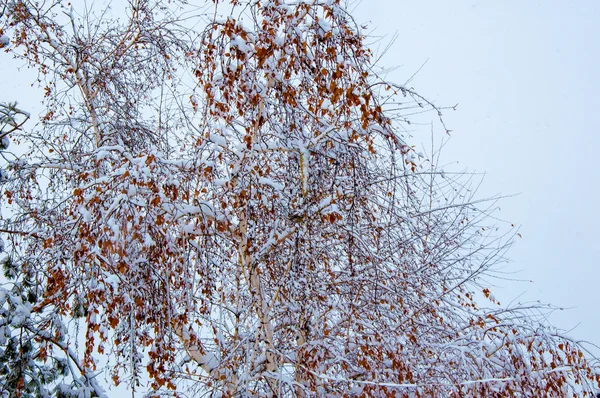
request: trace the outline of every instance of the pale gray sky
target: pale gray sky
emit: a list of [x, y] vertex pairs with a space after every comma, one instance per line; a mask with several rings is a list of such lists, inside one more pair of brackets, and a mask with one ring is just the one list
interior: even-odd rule
[[443, 0], [400, 1], [395, 0], [363, 0], [354, 13], [360, 23], [368, 22], [373, 35], [389, 35], [381, 43], [382, 49], [396, 31], [399, 37], [381, 61], [382, 66], [401, 66], [387, 77], [397, 82], [405, 82], [426, 60], [427, 63], [410, 84], [440, 106], [459, 104], [457, 112], [445, 112], [446, 123], [453, 133], [445, 152], [447, 160], [459, 161], [457, 168], [488, 172], [481, 190], [481, 196], [498, 193], [521, 195], [502, 201], [499, 217], [521, 225], [522, 237], [509, 253], [517, 278], [532, 279], [533, 283], [500, 282], [499, 297], [514, 297], [525, 291], [524, 300], [537, 299], [573, 309], [553, 314], [551, 320], [554, 325], [568, 329], [580, 324], [570, 335], [600, 343], [600, 313], [597, 308], [600, 247], [596, 236], [600, 221], [599, 121], [598, 114], [600, 87], [600, 2], [593, 0], [544, 1], [522, 0], [453, 1]]

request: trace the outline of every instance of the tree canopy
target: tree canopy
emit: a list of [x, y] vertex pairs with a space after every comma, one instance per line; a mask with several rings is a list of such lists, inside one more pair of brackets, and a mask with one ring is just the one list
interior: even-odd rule
[[133, 0], [105, 7], [60, 1], [0, 0], [0, 36], [11, 38], [3, 50], [37, 68], [45, 106], [37, 126], [29, 130], [14, 122], [5, 123], [23, 153], [5, 157], [8, 174], [2, 187], [6, 282], [0, 290], [0, 383], [6, 396], [108, 396], [109, 385], [122, 383], [149, 396], [342, 396], [461, 397], [590, 396], [600, 380], [596, 362], [577, 341], [546, 325], [541, 307], [499, 305], [488, 287], [489, 272], [503, 260], [515, 231], [500, 232], [491, 217], [496, 199], [478, 199], [470, 176], [438, 167], [436, 150], [424, 155], [413, 146], [421, 133], [410, 121], [423, 111], [441, 119], [443, 110], [409, 87], [387, 81], [379, 75], [363, 31], [341, 0], [215, 0], [190, 4], [182, 0]]

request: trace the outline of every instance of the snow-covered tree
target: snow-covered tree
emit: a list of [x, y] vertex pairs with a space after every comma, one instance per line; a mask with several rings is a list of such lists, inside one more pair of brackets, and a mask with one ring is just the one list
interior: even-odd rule
[[[37, 67], [46, 108], [36, 129], [11, 133], [26, 153], [8, 163], [10, 174], [2, 192], [10, 211], [2, 222], [12, 260], [37, 287], [39, 296], [27, 308], [28, 329], [43, 346], [42, 362], [56, 353], [70, 371], [71, 390], [103, 397], [98, 375], [107, 359], [111, 381], [149, 390], [149, 395], [294, 396], [470, 396], [503, 397], [588, 395], [598, 381], [596, 364], [578, 343], [546, 325], [538, 307], [501, 307], [485, 284], [490, 270], [504, 259], [512, 234], [500, 235], [489, 219], [494, 201], [476, 200], [467, 176], [438, 169], [434, 154], [418, 154], [411, 143], [409, 115], [430, 109], [441, 117], [441, 110], [410, 88], [380, 78], [362, 32], [341, 0], [215, 0], [192, 6], [185, 1], [133, 0], [106, 10], [62, 1], [1, 0], [3, 34], [11, 36], [10, 53]], [[55, 391], [68, 390], [63, 382]]]
[[[39, 302], [42, 285], [34, 278], [35, 272], [28, 267], [15, 264], [10, 256], [3, 253], [1, 258], [4, 280], [0, 287], [0, 376], [2, 396], [19, 397], [48, 397], [51, 389], [57, 387], [57, 396], [68, 397], [67, 391], [71, 389], [61, 384], [59, 380], [68, 374], [68, 364], [64, 357], [48, 355], [47, 344], [38, 332], [40, 328], [31, 318], [32, 307]], [[9, 134], [19, 131], [30, 117], [28, 113], [18, 108], [16, 103], [0, 104], [0, 150], [7, 150], [10, 142]], [[8, 177], [6, 171], [0, 169], [0, 183], [4, 183]], [[7, 45], [7, 36], [0, 36], [0, 44]], [[4, 253], [4, 242], [0, 239], [0, 251]]]
[[[26, 263], [22, 264], [15, 263], [11, 255], [4, 254], [4, 241], [0, 240], [0, 253], [4, 279], [0, 285], [0, 392], [3, 397], [48, 397], [52, 394], [58, 398], [77, 397], [79, 393], [92, 391], [88, 383], [79, 381], [73, 378], [73, 365], [77, 365], [77, 359], [65, 342], [65, 331], [60, 321], [56, 322], [51, 318], [39, 317], [32, 317], [32, 311], [40, 302], [45, 284], [36, 275], [36, 271]], [[18, 132], [30, 117], [28, 113], [18, 108], [16, 103], [0, 104], [0, 150], [5, 151], [10, 146], [9, 134]], [[6, 181], [9, 174], [0, 168], [0, 185]], [[15, 234], [20, 232], [12, 230], [2, 230], [3, 233]], [[0, 42], [6, 46], [6, 36], [0, 36]], [[62, 352], [57, 355], [52, 352], [53, 347]], [[7, 160], [11, 158], [11, 154], [1, 154]], [[70, 364], [68, 357], [72, 356]]]

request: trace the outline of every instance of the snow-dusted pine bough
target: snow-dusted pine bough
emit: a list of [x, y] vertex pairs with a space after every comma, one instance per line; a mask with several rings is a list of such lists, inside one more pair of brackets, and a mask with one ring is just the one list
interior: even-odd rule
[[148, 396], [291, 396], [509, 397], [590, 395], [598, 383], [597, 364], [576, 341], [545, 325], [539, 307], [501, 307], [486, 287], [485, 278], [502, 261], [512, 234], [501, 235], [488, 221], [495, 202], [475, 201], [467, 175], [443, 172], [431, 156], [417, 155], [410, 142], [408, 114], [439, 109], [408, 87], [385, 81], [376, 74], [363, 34], [340, 0], [214, 0], [191, 6], [185, 1], [134, 0], [102, 10], [64, 1], [0, 0], [3, 51], [38, 67], [45, 107], [36, 128], [10, 132], [21, 153], [5, 155], [8, 177], [2, 188], [4, 217], [1, 228], [7, 243], [0, 301], [0, 386], [3, 396], [106, 396], [111, 383], [121, 383]]

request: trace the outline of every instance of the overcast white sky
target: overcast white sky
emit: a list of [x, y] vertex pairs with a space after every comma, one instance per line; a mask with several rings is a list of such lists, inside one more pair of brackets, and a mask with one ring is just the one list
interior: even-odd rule
[[[570, 335], [600, 343], [600, 313], [597, 308], [600, 247], [596, 233], [600, 223], [598, 153], [600, 143], [598, 109], [600, 105], [600, 0], [489, 0], [485, 1], [465, 0], [363, 0], [353, 12], [359, 23], [369, 23], [373, 35], [388, 36], [380, 44], [385, 45], [396, 31], [400, 36], [380, 62], [382, 66], [400, 66], [387, 77], [401, 84], [428, 61], [411, 83], [419, 92], [441, 106], [459, 104], [457, 111], [445, 113], [446, 124], [454, 131], [446, 150], [446, 159], [458, 161], [457, 169], [465, 168], [488, 172], [480, 196], [498, 193], [521, 195], [502, 201], [500, 217], [520, 225], [523, 236], [509, 254], [513, 270], [522, 270], [515, 277], [535, 281], [531, 283], [503, 282], [498, 297], [504, 298], [514, 297], [524, 292], [523, 300], [537, 299], [573, 309], [554, 314], [551, 322], [567, 330], [580, 324]], [[15, 75], [15, 63], [2, 56], [0, 64], [0, 101], [18, 101], [26, 106], [31, 100], [31, 74], [23, 70]]]
[[522, 270], [515, 277], [535, 281], [531, 283], [501, 282], [500, 297], [514, 297], [524, 292], [523, 300], [537, 299], [573, 309], [553, 314], [551, 320], [554, 325], [567, 329], [579, 325], [570, 335], [600, 343], [600, 312], [597, 307], [600, 248], [597, 231], [600, 224], [600, 174], [599, 170], [600, 124], [598, 108], [600, 104], [600, 0], [486, 0], [428, 0], [410, 1], [388, 0], [363, 0], [353, 13], [360, 23], [368, 22], [373, 35], [388, 35], [382, 46], [397, 32], [399, 37], [381, 61], [381, 65], [400, 67], [387, 77], [402, 84], [427, 60], [427, 63], [410, 84], [440, 106], [459, 104], [456, 112], [445, 112], [446, 123], [453, 133], [446, 150], [446, 159], [460, 161], [456, 167], [488, 172], [480, 195], [521, 193], [517, 197], [503, 200], [499, 214], [503, 219], [520, 224], [523, 236], [509, 253], [513, 270]]

